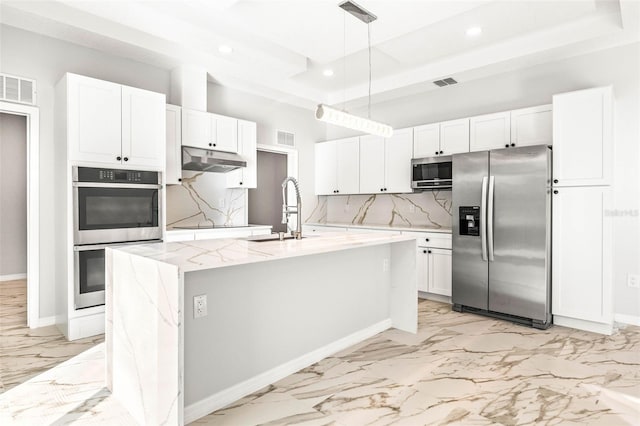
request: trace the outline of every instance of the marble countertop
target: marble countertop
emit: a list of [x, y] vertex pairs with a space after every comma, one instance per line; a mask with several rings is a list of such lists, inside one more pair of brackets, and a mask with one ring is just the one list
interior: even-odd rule
[[422, 226], [418, 225], [403, 226], [405, 225], [366, 225], [347, 223], [342, 223], [332, 222], [330, 223], [305, 223], [305, 225], [316, 226], [329, 226], [354, 228], [367, 229], [383, 230], [404, 231], [423, 232], [446, 233], [451, 234], [452, 230], [451, 228], [441, 228], [425, 225]]
[[307, 236], [301, 240], [292, 239], [281, 241], [277, 240], [264, 242], [248, 241], [244, 239], [215, 239], [125, 246], [107, 249], [126, 253], [143, 257], [179, 267], [181, 272], [188, 272], [295, 257], [319, 254], [355, 248], [385, 244], [404, 241], [414, 241], [413, 237], [399, 234], [326, 232], [319, 235]]
[[250, 224], [248, 225], [227, 226], [209, 227], [199, 227], [195, 226], [191, 227], [183, 226], [185, 227], [167, 227], [167, 232], [188, 231], [223, 231], [232, 229], [255, 228], [272, 228], [272, 225], [266, 225]]

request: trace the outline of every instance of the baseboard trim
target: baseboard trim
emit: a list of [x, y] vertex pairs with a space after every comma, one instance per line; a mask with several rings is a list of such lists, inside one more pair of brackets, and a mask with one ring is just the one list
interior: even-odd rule
[[572, 318], [560, 316], [553, 314], [553, 324], [586, 331], [593, 332], [601, 334], [609, 335], [613, 334], [613, 324], [600, 323], [591, 321]]
[[615, 314], [614, 317], [614, 321], [617, 323], [629, 325], [640, 326], [640, 316], [636, 316], [623, 314]]
[[233, 386], [192, 404], [184, 408], [184, 424], [187, 424], [218, 410], [243, 397], [261, 389], [266, 386], [284, 378], [331, 355], [347, 348], [390, 328], [392, 324], [391, 319], [386, 319], [371, 326], [351, 334], [320, 348]]
[[449, 296], [445, 296], [437, 294], [420, 291], [418, 291], [418, 297], [421, 299], [425, 299], [434, 301], [438, 302], [451, 304], [451, 297]]
[[38, 318], [36, 324], [35, 324], [29, 328], [37, 328], [55, 325], [58, 323], [58, 317], [56, 316], [47, 316], [49, 317], [44, 317]]
[[18, 274], [12, 274], [0, 275], [0, 282], [9, 281], [19, 280], [26, 279], [27, 277], [27, 273], [20, 273]]

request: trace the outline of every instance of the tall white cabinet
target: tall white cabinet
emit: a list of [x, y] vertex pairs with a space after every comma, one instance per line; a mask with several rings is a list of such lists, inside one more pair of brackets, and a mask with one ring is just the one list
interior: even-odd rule
[[360, 142], [358, 137], [353, 137], [323, 142], [315, 144], [315, 194], [321, 195], [356, 194], [360, 192], [359, 170], [360, 154]]
[[370, 194], [381, 193], [403, 193], [412, 192], [411, 183], [411, 160], [413, 153], [413, 128], [395, 130], [392, 137], [386, 139], [381, 137], [368, 135], [360, 137], [360, 193]]
[[604, 87], [556, 95], [553, 99], [554, 168], [553, 185], [552, 282], [552, 312], [556, 324], [607, 334], [613, 332], [612, 279], [612, 227], [610, 213], [612, 206], [612, 190], [610, 184], [612, 149], [612, 119], [613, 99], [611, 87]]

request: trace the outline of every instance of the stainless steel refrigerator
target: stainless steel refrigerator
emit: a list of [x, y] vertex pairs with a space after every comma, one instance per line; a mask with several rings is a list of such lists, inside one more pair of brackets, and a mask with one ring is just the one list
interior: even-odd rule
[[537, 328], [547, 328], [551, 323], [550, 305], [551, 299], [550, 281], [551, 197], [551, 149], [543, 145], [458, 154], [453, 155], [452, 164], [453, 187], [452, 192], [453, 219], [452, 296], [453, 310], [469, 311], [524, 323]]

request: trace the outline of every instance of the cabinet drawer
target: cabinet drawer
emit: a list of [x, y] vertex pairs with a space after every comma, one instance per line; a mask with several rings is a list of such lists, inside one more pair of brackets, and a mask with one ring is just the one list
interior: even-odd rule
[[416, 238], [418, 247], [426, 247], [448, 249], [452, 249], [452, 243], [451, 234], [437, 233], [424, 232], [408, 231], [403, 231], [402, 234], [405, 235], [413, 236]]
[[186, 230], [171, 230], [166, 232], [164, 241], [167, 242], [193, 241], [195, 238], [194, 231]]

